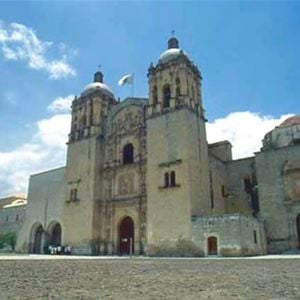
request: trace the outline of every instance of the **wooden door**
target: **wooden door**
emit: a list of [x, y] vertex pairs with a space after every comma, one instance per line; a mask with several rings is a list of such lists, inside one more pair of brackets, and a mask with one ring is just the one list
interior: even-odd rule
[[131, 253], [134, 253], [134, 225], [133, 221], [130, 217], [126, 217], [121, 221], [119, 229], [119, 254], [124, 255], [129, 255], [131, 250]]

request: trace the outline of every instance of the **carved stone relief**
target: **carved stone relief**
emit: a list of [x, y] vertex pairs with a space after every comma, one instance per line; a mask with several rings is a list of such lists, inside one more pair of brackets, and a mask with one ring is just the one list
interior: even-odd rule
[[118, 178], [118, 195], [127, 195], [132, 194], [135, 192], [134, 189], [134, 183], [135, 177], [134, 173], [131, 172], [120, 175]]
[[300, 199], [300, 161], [288, 161], [284, 164], [283, 171], [283, 175], [285, 190], [286, 196], [286, 200], [299, 201]]

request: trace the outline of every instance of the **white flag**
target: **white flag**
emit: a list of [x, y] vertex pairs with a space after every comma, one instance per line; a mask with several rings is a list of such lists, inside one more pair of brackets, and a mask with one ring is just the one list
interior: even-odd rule
[[133, 84], [133, 74], [128, 74], [124, 76], [118, 81], [118, 85], [121, 86], [125, 85], [126, 84]]

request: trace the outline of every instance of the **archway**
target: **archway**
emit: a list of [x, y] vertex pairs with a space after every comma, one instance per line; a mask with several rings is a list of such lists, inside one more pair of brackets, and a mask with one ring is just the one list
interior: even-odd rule
[[210, 238], [209, 236], [207, 243], [208, 251], [208, 255], [218, 255], [218, 249], [217, 242], [217, 238], [213, 236], [211, 236]]
[[124, 255], [128, 255], [134, 253], [134, 223], [131, 217], [125, 217], [121, 222], [119, 228], [119, 254]]
[[300, 214], [298, 214], [296, 220], [297, 233], [298, 237], [298, 249], [300, 249]]
[[60, 224], [58, 223], [57, 223], [51, 228], [53, 229], [49, 232], [50, 234], [50, 245], [54, 246], [58, 246], [61, 245], [61, 241], [62, 229]]
[[43, 239], [43, 233], [44, 231], [42, 225], [39, 225], [35, 230], [33, 238], [33, 242], [31, 251], [32, 253], [39, 254], [43, 253], [42, 241]]

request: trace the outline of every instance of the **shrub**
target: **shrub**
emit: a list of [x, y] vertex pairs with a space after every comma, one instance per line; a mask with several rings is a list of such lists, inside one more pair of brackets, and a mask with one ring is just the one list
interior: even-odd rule
[[9, 246], [11, 247], [11, 251], [15, 251], [16, 241], [16, 233], [12, 232], [8, 232], [10, 233], [4, 233], [0, 234], [0, 249], [4, 248], [5, 246]]

